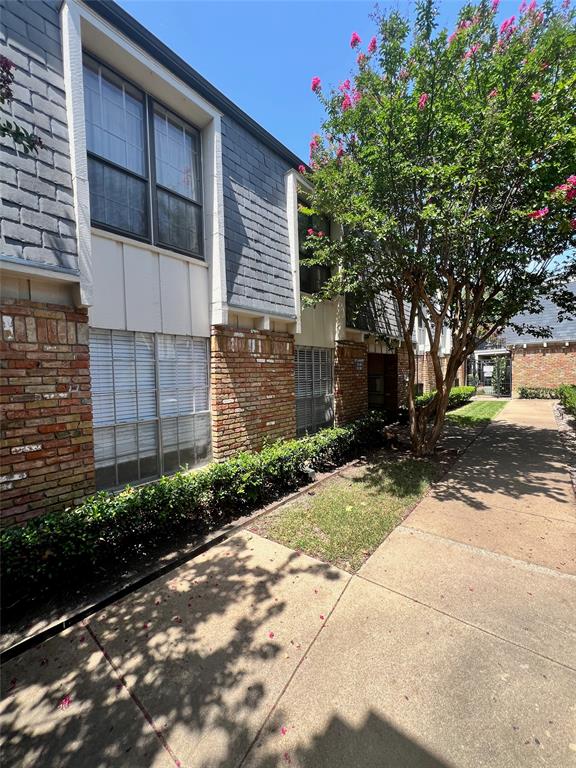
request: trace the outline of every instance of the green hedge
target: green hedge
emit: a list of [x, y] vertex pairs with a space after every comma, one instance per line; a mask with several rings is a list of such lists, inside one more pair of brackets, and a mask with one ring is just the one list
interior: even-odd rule
[[[460, 407], [470, 401], [476, 390], [474, 386], [461, 386], [452, 388], [449, 395], [448, 409], [452, 409]], [[437, 391], [431, 391], [415, 398], [415, 403], [417, 407], [422, 407], [431, 402]]]
[[518, 387], [518, 397], [522, 399], [557, 399], [559, 396], [559, 392], [558, 388], [532, 387]]
[[385, 442], [385, 417], [373, 412], [350, 425], [325, 429], [312, 436], [270, 444], [259, 453], [245, 452], [221, 463], [215, 463], [197, 471], [166, 476], [154, 483], [136, 488], [128, 487], [120, 493], [101, 492], [87, 499], [81, 506], [60, 512], [46, 514], [23, 525], [0, 531], [0, 547], [3, 605], [7, 606], [24, 597], [35, 597], [62, 582], [76, 583], [93, 579], [95, 571], [102, 571], [148, 543], [160, 541], [184, 531], [202, 534], [299, 488], [310, 480], [309, 470], [325, 471], [344, 463], [365, 451], [381, 447]]
[[558, 395], [562, 405], [567, 413], [576, 417], [576, 385], [564, 385], [558, 388]]

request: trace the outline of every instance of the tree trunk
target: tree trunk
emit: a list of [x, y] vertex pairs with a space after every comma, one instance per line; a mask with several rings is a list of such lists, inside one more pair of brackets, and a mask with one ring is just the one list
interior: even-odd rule
[[409, 371], [409, 382], [408, 405], [410, 424], [410, 436], [412, 451], [416, 457], [423, 457], [432, 455], [442, 434], [449, 400], [449, 395], [455, 379], [457, 370], [461, 364], [460, 355], [451, 354], [441, 386], [437, 389], [436, 396], [428, 405], [417, 409], [414, 402], [415, 380], [415, 372]]

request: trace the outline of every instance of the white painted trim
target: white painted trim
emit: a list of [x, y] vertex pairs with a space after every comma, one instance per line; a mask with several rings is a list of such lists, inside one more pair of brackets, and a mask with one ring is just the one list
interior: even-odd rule
[[301, 300], [299, 270], [299, 248], [298, 225], [298, 186], [303, 180], [301, 174], [292, 169], [285, 174], [287, 209], [287, 216], [289, 243], [294, 300], [296, 315], [295, 333], [301, 333]]
[[204, 154], [203, 159], [205, 220], [206, 228], [205, 236], [206, 252], [209, 256], [210, 272], [210, 320], [212, 325], [225, 325], [228, 321], [225, 238], [222, 148], [222, 128], [220, 116], [216, 116], [204, 130], [203, 137]]
[[5, 262], [0, 263], [0, 275], [3, 273], [9, 273], [16, 274], [21, 277], [37, 277], [43, 280], [48, 280], [56, 282], [80, 283], [80, 275], [68, 274], [62, 271], [53, 271], [48, 268], [39, 267], [34, 265], [34, 262], [30, 260], [28, 264]]
[[61, 8], [62, 42], [65, 86], [70, 148], [72, 180], [76, 223], [76, 231], [80, 277], [80, 300], [82, 305], [91, 306], [93, 298], [93, 279], [90, 222], [90, 211], [85, 126], [81, 31], [80, 27], [81, 23], [77, 4], [66, 0]]
[[97, 15], [81, 0], [65, 0], [67, 4], [74, 5], [83, 19], [92, 26], [110, 39], [124, 51], [136, 59], [146, 67], [152, 68], [155, 74], [161, 77], [168, 85], [194, 104], [210, 118], [220, 117], [222, 113], [195, 91], [181, 81], [155, 59], [145, 52], [110, 24]]
[[170, 250], [156, 245], [104, 230], [91, 226], [91, 234], [95, 237], [107, 239], [124, 244], [136, 247], [140, 249], [145, 250], [155, 255], [162, 255], [189, 263], [208, 269], [209, 265], [206, 261]]

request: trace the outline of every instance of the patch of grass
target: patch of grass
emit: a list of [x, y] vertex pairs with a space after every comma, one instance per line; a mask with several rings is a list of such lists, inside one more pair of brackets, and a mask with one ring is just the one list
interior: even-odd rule
[[299, 550], [351, 572], [357, 571], [366, 559], [386, 537], [424, 493], [439, 470], [431, 462], [409, 458], [401, 459], [382, 458], [364, 467], [348, 470], [291, 503], [285, 505], [258, 521], [254, 528], [257, 532], [293, 549]]
[[447, 414], [446, 417], [449, 422], [458, 426], [467, 427], [476, 427], [485, 425], [505, 407], [507, 401], [478, 401], [470, 403], [462, 407]]

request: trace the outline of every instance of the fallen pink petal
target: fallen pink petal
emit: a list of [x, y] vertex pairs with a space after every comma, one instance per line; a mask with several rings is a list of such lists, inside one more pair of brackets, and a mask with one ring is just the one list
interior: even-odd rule
[[63, 710], [64, 710], [68, 709], [71, 704], [72, 699], [70, 695], [65, 695], [61, 700], [58, 705], [58, 709]]

